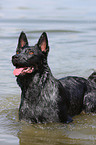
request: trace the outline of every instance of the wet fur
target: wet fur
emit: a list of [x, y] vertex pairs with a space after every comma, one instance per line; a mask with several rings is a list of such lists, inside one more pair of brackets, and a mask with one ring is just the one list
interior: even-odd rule
[[[90, 79], [86, 79], [79, 77], [66, 77], [58, 80], [54, 78], [48, 65], [47, 60], [47, 56], [49, 51], [48, 40], [46, 33], [44, 32], [35, 46], [29, 46], [27, 38], [24, 32], [23, 31], [20, 35], [16, 52], [19, 52], [12, 57], [12, 62], [15, 67], [25, 67], [34, 66], [34, 71], [30, 74], [21, 75], [17, 76], [17, 82], [20, 87], [22, 91], [21, 96], [21, 101], [19, 109], [19, 118], [20, 120], [24, 120], [31, 123], [36, 123], [55, 122], [59, 122], [68, 123], [72, 121], [71, 117], [78, 114], [83, 110], [85, 110], [85, 112], [89, 112], [96, 111], [95, 107], [96, 105], [96, 85], [94, 80], [94, 76], [93, 74], [88, 78]], [[29, 51], [29, 50], [34, 52], [34, 54], [30, 56], [27, 51]]]

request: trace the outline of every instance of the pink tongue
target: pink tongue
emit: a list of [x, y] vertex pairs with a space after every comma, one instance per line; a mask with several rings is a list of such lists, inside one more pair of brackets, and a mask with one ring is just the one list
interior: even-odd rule
[[22, 72], [23, 69], [24, 71], [24, 68], [16, 68], [13, 72], [14, 75], [17, 76]]

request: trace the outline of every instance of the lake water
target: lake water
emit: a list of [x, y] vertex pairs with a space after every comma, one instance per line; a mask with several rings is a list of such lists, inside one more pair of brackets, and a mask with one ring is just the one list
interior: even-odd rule
[[0, 145], [85, 145], [96, 144], [96, 114], [81, 114], [73, 118], [74, 120], [71, 124], [65, 125], [67, 124], [39, 124], [31, 125], [24, 122], [19, 122], [18, 117], [18, 110], [20, 102], [20, 88], [17, 86], [16, 79], [13, 75], [14, 68], [11, 63], [11, 57], [15, 52], [20, 32], [23, 31], [28, 35], [30, 45], [34, 45], [38, 40], [42, 32], [45, 31], [47, 32], [50, 46], [50, 50], [48, 60], [49, 65], [53, 73], [56, 78], [60, 78], [65, 76], [72, 75], [81, 76], [87, 78], [96, 68], [96, 0], [37, 0], [33, 1], [29, 0], [2, 0], [0, 3]]

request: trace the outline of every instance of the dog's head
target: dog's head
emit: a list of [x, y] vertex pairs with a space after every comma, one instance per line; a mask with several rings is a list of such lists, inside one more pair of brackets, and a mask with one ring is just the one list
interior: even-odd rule
[[27, 38], [24, 32], [21, 32], [18, 42], [18, 45], [16, 50], [16, 54], [13, 56], [12, 57], [12, 62], [13, 64], [16, 68], [13, 73], [14, 73], [15, 76], [23, 75], [33, 73], [33, 72], [42, 70], [47, 63], [47, 57], [49, 50], [48, 41], [47, 36], [45, 32], [43, 32], [38, 41], [36, 45], [32, 46], [29, 46]]

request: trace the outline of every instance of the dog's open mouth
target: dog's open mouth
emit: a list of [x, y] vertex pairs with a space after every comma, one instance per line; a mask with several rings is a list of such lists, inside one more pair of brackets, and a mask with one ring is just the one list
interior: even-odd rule
[[13, 72], [13, 73], [15, 76], [19, 76], [20, 74], [25, 75], [27, 73], [32, 73], [34, 69], [34, 67], [25, 67], [21, 68], [16, 68]]

